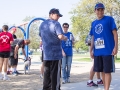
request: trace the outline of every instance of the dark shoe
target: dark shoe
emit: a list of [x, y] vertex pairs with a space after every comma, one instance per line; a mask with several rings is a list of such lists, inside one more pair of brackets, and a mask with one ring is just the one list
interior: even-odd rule
[[101, 80], [102, 81], [97, 81], [98, 86], [99, 85], [103, 85], [103, 81]]
[[96, 85], [93, 81], [89, 82], [91, 83], [87, 82], [87, 86], [91, 87], [92, 86], [98, 87], [97, 83]]
[[16, 72], [18, 74], [22, 74], [17, 71]]

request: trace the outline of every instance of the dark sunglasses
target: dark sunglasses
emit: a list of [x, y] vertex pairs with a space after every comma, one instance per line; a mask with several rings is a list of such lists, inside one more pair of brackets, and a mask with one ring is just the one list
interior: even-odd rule
[[65, 28], [69, 28], [67, 27], [62, 27]]

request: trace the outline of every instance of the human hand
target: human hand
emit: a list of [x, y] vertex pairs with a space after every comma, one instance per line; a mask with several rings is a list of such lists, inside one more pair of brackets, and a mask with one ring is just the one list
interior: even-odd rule
[[94, 56], [93, 51], [90, 51], [90, 56], [93, 60], [94, 58]]
[[112, 55], [116, 55], [118, 51], [118, 48], [116, 47], [115, 46], [112, 52]]

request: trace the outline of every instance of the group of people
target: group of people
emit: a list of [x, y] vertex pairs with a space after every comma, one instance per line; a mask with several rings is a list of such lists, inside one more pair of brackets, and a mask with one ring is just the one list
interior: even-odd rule
[[[14, 28], [8, 32], [9, 28], [8, 25], [4, 25], [3, 24], [2, 29], [0, 33], [0, 80], [8, 80], [10, 79], [7, 74], [10, 74], [11, 73], [16, 76], [18, 73], [17, 69], [18, 59], [18, 52], [19, 48], [22, 48], [23, 53], [27, 59], [24, 48], [24, 46], [29, 44], [30, 42], [30, 40], [18, 39], [17, 38], [15, 34], [16, 30], [16, 28]], [[2, 74], [2, 70], [3, 68], [3, 72]]]
[[[72, 46], [74, 43], [74, 38], [71, 32], [68, 32], [69, 25], [68, 23], [64, 23], [63, 26], [63, 30], [58, 20], [61, 16], [62, 18], [62, 14], [60, 14], [59, 10], [55, 8], [54, 8], [49, 11], [49, 19], [45, 20], [40, 26], [39, 30], [40, 30], [39, 36], [41, 37], [43, 48], [43, 63], [42, 67], [44, 67], [43, 74], [44, 75], [43, 82], [43, 90], [60, 90], [60, 82], [61, 70], [62, 72], [62, 83], [64, 84], [68, 82], [70, 82], [70, 72], [72, 60], [73, 53], [72, 52]], [[90, 54], [91, 58], [94, 60], [93, 65], [90, 72], [90, 79], [87, 83], [87, 85], [92, 86], [96, 86], [96, 85], [93, 81], [93, 77], [95, 72], [97, 72], [98, 78], [97, 84], [103, 84], [105, 90], [109, 90], [110, 85], [111, 81], [111, 73], [115, 71], [114, 59], [114, 55], [118, 54], [117, 53], [118, 47], [118, 39], [117, 28], [114, 19], [110, 16], [105, 16], [104, 14], [105, 6], [101, 3], [97, 3], [95, 6], [95, 11], [97, 18], [96, 20], [92, 22], [91, 27], [91, 29], [89, 35], [91, 35]], [[102, 74], [102, 78], [100, 78], [100, 71]], [[62, 67], [62, 71], [61, 69]]]

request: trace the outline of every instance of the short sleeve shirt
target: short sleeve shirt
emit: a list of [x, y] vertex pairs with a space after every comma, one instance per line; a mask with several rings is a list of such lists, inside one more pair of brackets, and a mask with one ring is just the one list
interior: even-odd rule
[[63, 31], [61, 26], [60, 23], [54, 20], [49, 19], [45, 21], [41, 24], [41, 25], [39, 29], [40, 33], [39, 34], [41, 37], [43, 45], [44, 55], [44, 60], [58, 60], [62, 59], [62, 52], [61, 45], [61, 41], [58, 37], [59, 34], [63, 34]]
[[117, 28], [115, 22], [113, 18], [109, 16], [104, 16], [102, 19], [93, 21], [91, 25], [90, 35], [93, 35], [94, 37], [94, 54], [95, 56], [106, 55], [111, 55], [115, 44], [114, 39], [114, 37], [112, 32], [113, 30], [117, 30]]
[[0, 52], [6, 51], [10, 51], [10, 42], [13, 41], [13, 37], [11, 33], [7, 32], [1, 32], [0, 35]]

